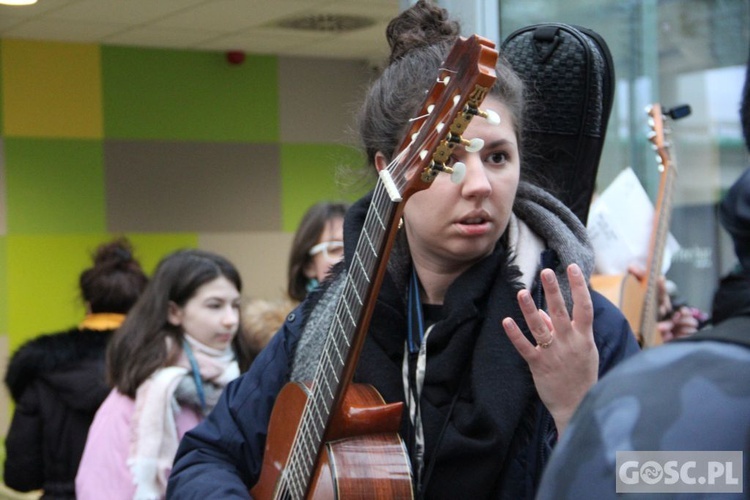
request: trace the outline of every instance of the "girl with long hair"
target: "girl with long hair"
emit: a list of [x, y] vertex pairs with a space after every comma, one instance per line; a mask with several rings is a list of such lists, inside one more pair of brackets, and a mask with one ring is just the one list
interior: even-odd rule
[[97, 413], [90, 430], [76, 481], [76, 492], [79, 499], [98, 498], [156, 499], [164, 497], [167, 479], [180, 436], [197, 424], [211, 411], [224, 387], [240, 374], [236, 342], [240, 321], [241, 278], [234, 265], [221, 256], [200, 250], [180, 250], [166, 257], [159, 264], [147, 288], [111, 341], [107, 353], [107, 375], [113, 388]]

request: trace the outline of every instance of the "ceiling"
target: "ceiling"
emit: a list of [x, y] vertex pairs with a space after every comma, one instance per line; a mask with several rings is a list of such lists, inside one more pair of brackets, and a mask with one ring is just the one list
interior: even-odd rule
[[[21, 7], [0, 6], [0, 37], [165, 48], [220, 51], [243, 51], [249, 53], [365, 60], [379, 63], [388, 53], [384, 35], [386, 25], [399, 11], [399, 0], [39, 0], [36, 5]], [[284, 23], [298, 26], [295, 30]]]
[[[0, 37], [147, 47], [219, 51], [243, 51], [247, 53], [365, 60], [377, 68], [389, 54], [384, 34], [388, 21], [397, 15], [405, 0], [38, 0], [37, 4], [24, 7], [0, 6]], [[660, 25], [659, 36], [659, 64], [664, 71], [676, 73], [744, 63], [747, 49], [748, 11], [747, 0], [658, 0]], [[564, 4], [546, 0], [500, 1], [503, 22], [501, 27], [508, 33], [522, 26], [550, 20], [588, 25], [606, 36], [614, 53], [626, 57], [633, 54], [634, 33], [633, 12], [637, 12], [639, 2], [615, 0], [567, 0]], [[444, 0], [459, 12], [474, 0]], [[297, 29], [285, 25], [297, 23]]]

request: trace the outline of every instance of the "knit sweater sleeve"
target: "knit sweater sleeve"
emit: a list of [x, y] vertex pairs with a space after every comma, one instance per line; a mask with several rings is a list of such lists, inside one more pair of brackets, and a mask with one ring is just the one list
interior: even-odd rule
[[595, 339], [599, 353], [599, 374], [600, 378], [608, 371], [621, 362], [640, 351], [635, 335], [626, 319], [618, 308], [598, 292], [592, 290], [592, 301], [594, 308], [595, 318], [593, 327]]

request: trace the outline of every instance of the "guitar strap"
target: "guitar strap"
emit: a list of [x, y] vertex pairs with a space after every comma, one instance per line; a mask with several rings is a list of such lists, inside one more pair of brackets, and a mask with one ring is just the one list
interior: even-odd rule
[[417, 488], [421, 485], [424, 462], [424, 439], [420, 408], [420, 399], [423, 386], [426, 366], [426, 344], [424, 340], [429, 334], [431, 327], [425, 330], [423, 313], [416, 270], [412, 268], [411, 278], [409, 287], [407, 308], [408, 322], [408, 330], [402, 366], [403, 386], [412, 429], [409, 438], [414, 477]]
[[[419, 291], [419, 284], [416, 271], [412, 268], [408, 297], [408, 330], [402, 368], [403, 383], [412, 429], [409, 438], [413, 471], [415, 479], [415, 488], [418, 500], [423, 498], [425, 489], [431, 475], [435, 462], [433, 458], [425, 474], [424, 452], [425, 446], [423, 425], [422, 425], [420, 404], [425, 375], [427, 351], [426, 347], [429, 334], [442, 315], [442, 306], [429, 306], [431, 313], [427, 315], [426, 321]], [[433, 454], [436, 455], [463, 385], [463, 381], [459, 385], [436, 441]], [[467, 369], [462, 378], [466, 379]]]

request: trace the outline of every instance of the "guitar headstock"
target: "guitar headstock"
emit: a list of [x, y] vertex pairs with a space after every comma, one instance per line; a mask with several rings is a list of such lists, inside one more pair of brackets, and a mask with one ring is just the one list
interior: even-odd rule
[[659, 103], [654, 103], [645, 108], [649, 118], [648, 122], [651, 130], [648, 136], [649, 141], [651, 142], [657, 154], [657, 161], [662, 171], [673, 164], [670, 151], [671, 145], [670, 140], [671, 130], [669, 122], [669, 118], [678, 119], [688, 116], [691, 112], [690, 105], [682, 105], [665, 111]]
[[668, 141], [668, 136], [671, 131], [668, 127], [665, 116], [663, 115], [660, 103], [655, 103], [645, 108], [649, 117], [648, 122], [651, 130], [648, 135], [648, 139], [651, 143], [656, 153], [657, 162], [660, 167], [660, 171], [670, 166], [671, 162], [671, 158], [669, 149], [670, 145]]
[[477, 35], [467, 38], [459, 37], [449, 54], [443, 62], [432, 88], [428, 91], [417, 115], [411, 120], [411, 124], [400, 144], [387, 171], [403, 200], [418, 190], [427, 189], [440, 171], [449, 173], [453, 170], [446, 165], [456, 145], [469, 143], [461, 137], [471, 119], [478, 115], [491, 120], [496, 118], [478, 108], [496, 80], [495, 66], [499, 57], [493, 42]]

